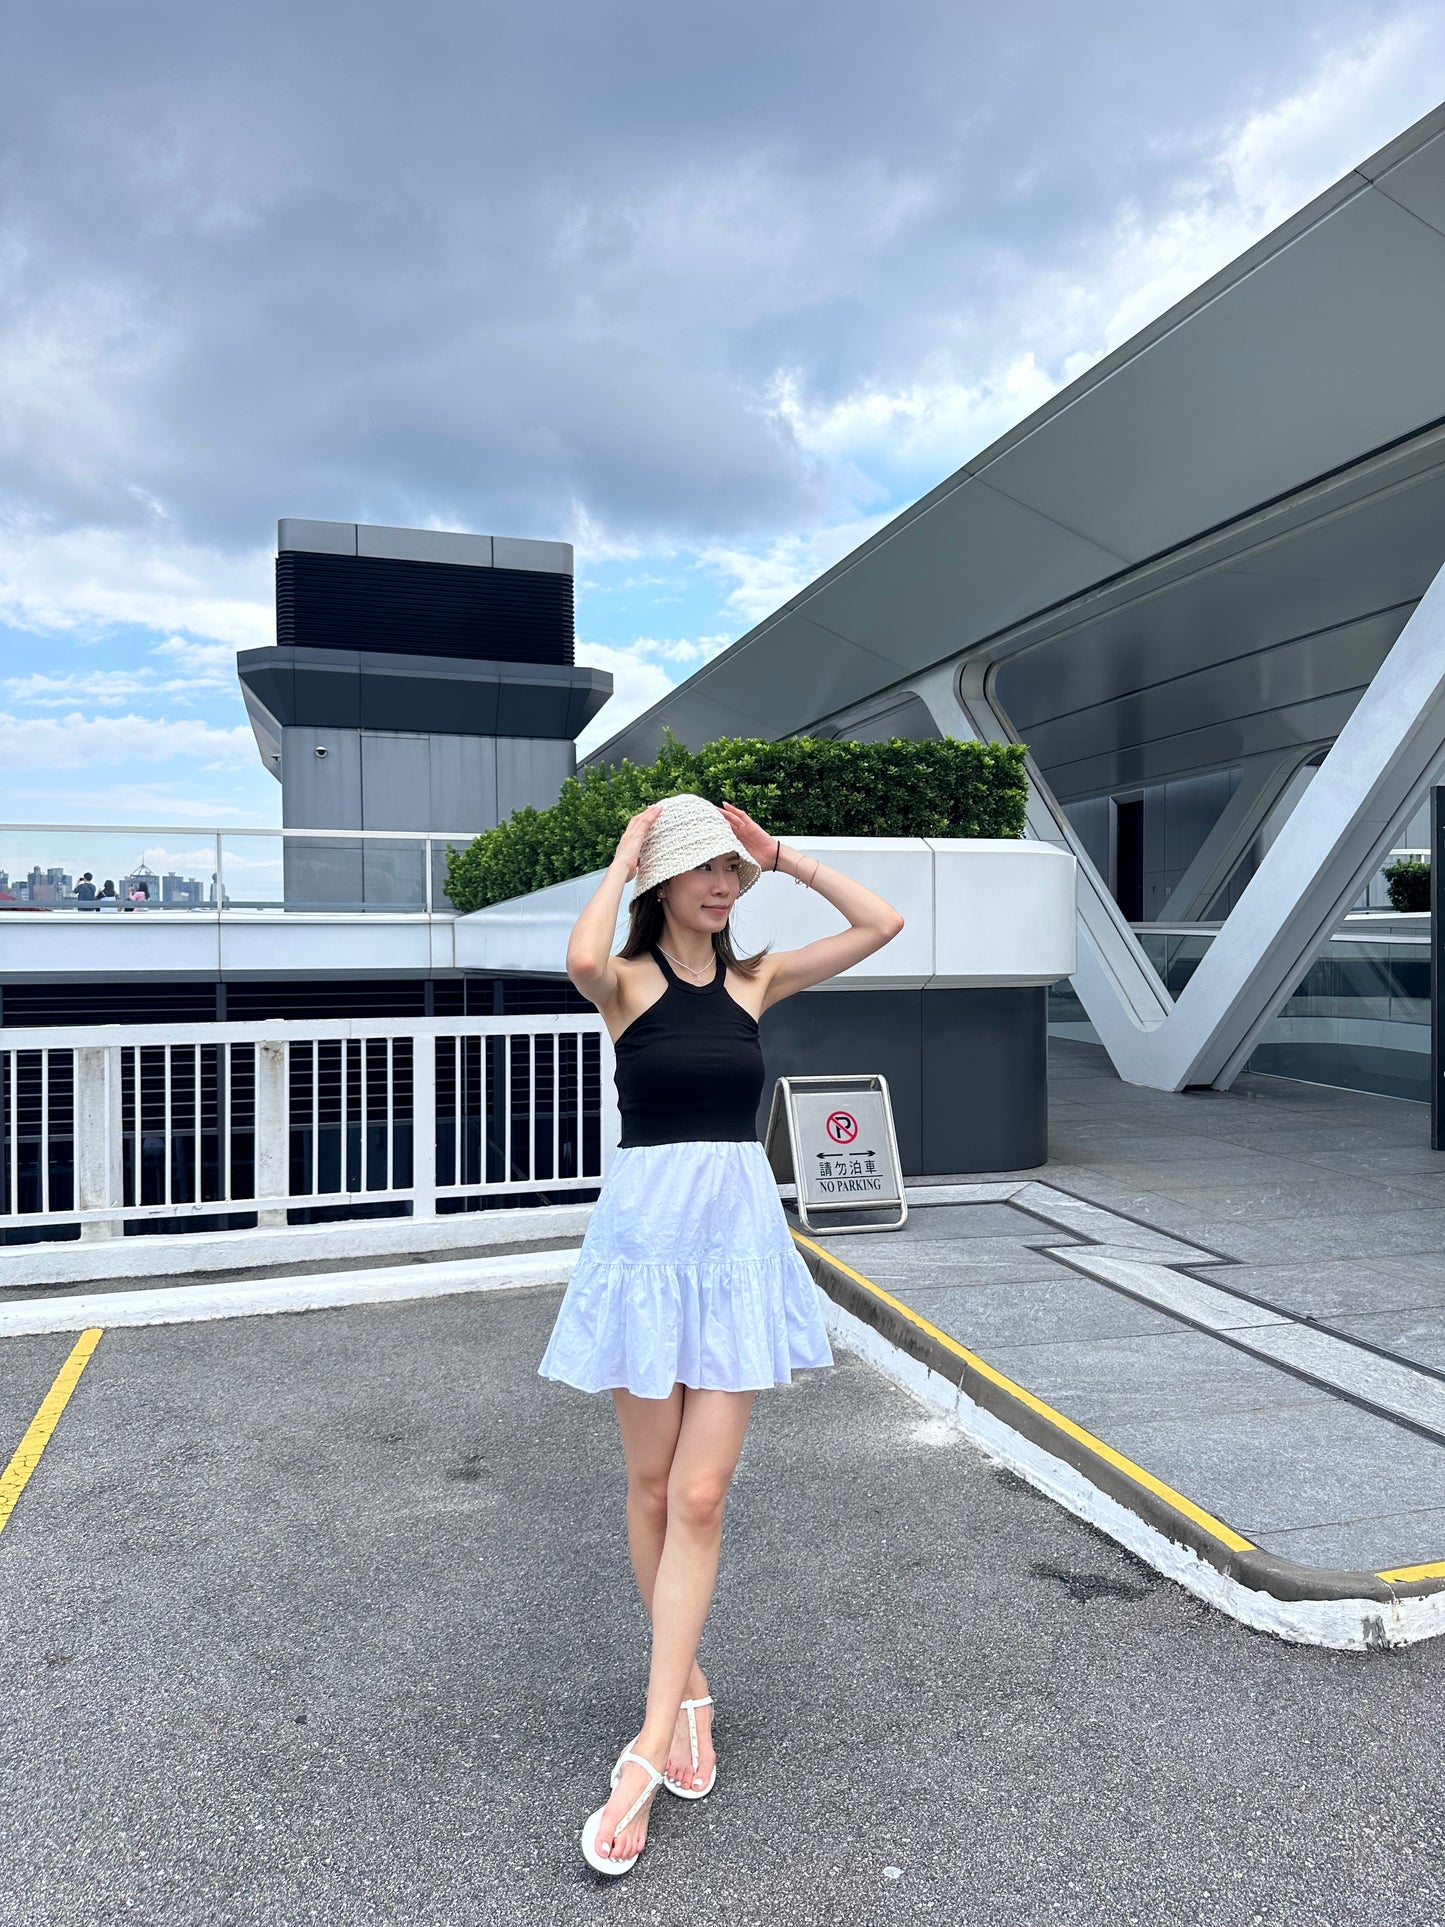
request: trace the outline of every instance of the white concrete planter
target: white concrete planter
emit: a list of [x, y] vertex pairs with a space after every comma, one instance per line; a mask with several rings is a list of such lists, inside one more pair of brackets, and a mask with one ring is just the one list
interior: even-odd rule
[[[789, 838], [789, 844], [854, 876], [897, 906], [907, 923], [895, 942], [834, 981], [830, 988], [861, 990], [1043, 986], [1068, 976], [1075, 970], [1075, 858], [1051, 845], [1025, 839]], [[597, 872], [459, 918], [454, 926], [455, 966], [472, 971], [563, 975], [567, 939], [577, 916], [601, 879]], [[768, 944], [777, 949], [793, 948], [845, 927], [842, 918], [827, 902], [791, 879], [767, 875], [738, 904], [734, 918], [736, 943], [743, 952]], [[617, 940], [626, 927], [625, 893]]]

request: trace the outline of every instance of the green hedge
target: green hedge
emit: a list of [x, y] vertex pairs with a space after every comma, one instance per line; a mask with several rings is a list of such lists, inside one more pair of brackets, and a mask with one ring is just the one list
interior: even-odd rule
[[1400, 858], [1384, 868], [1391, 908], [1398, 912], [1430, 911], [1431, 864], [1428, 859], [1412, 858]]
[[543, 812], [527, 807], [462, 850], [449, 849], [445, 891], [458, 911], [467, 912], [605, 867], [630, 816], [653, 801], [684, 791], [737, 804], [771, 832], [787, 836], [825, 835], [1016, 837], [1022, 834], [1028, 789], [1022, 747], [965, 741], [863, 743], [799, 738], [781, 741], [722, 739], [692, 753], [669, 734], [658, 761], [644, 768], [625, 761], [614, 771], [592, 769], [563, 783], [557, 804]]

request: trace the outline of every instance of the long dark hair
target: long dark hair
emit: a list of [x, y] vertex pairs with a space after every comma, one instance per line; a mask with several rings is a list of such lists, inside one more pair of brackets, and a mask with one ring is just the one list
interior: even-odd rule
[[[655, 885], [631, 900], [627, 935], [618, 955], [625, 960], [647, 955], [659, 944], [665, 928], [664, 902], [659, 894], [660, 885]], [[739, 958], [734, 952], [730, 922], [711, 934], [715, 954], [727, 968], [745, 977], [754, 976], [767, 947], [747, 958]]]

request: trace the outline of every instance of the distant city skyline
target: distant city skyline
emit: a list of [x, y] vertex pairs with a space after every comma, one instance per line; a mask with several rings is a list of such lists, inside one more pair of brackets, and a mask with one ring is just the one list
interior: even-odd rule
[[[137, 885], [145, 886], [149, 901], [157, 907], [193, 908], [215, 903], [215, 875], [206, 880], [169, 871], [159, 874], [143, 861], [109, 878], [96, 871], [89, 872], [97, 894], [108, 880], [114, 884], [117, 898], [125, 900]], [[58, 907], [77, 907], [83, 900], [78, 897], [76, 886], [86, 875], [86, 869], [68, 870], [60, 865], [41, 866], [38, 862], [22, 875], [13, 875], [0, 866], [0, 900]]]

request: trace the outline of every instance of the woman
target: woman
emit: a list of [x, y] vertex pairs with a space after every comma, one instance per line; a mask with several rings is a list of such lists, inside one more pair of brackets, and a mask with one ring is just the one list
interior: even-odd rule
[[[755, 1124], [765, 1078], [757, 1022], [770, 1005], [846, 970], [888, 943], [903, 927], [901, 915], [867, 888], [770, 836], [739, 808], [680, 794], [631, 818], [602, 882], [574, 926], [566, 955], [569, 978], [602, 1015], [614, 1043], [622, 1135], [539, 1370], [586, 1391], [612, 1390], [628, 1472], [627, 1525], [632, 1564], [653, 1631], [644, 1725], [612, 1769], [613, 1796], [587, 1821], [581, 1841], [587, 1861], [603, 1874], [627, 1873], [646, 1841], [650, 1801], [660, 1785], [686, 1800], [704, 1797], [716, 1781], [708, 1687], [695, 1656], [716, 1580], [723, 1508], [756, 1391], [832, 1361], [812, 1279], [793, 1246]], [[795, 950], [738, 960], [728, 931], [732, 907], [764, 869], [798, 879], [839, 909], [849, 929]], [[623, 889], [634, 880], [629, 933], [619, 955], [610, 955]]]

